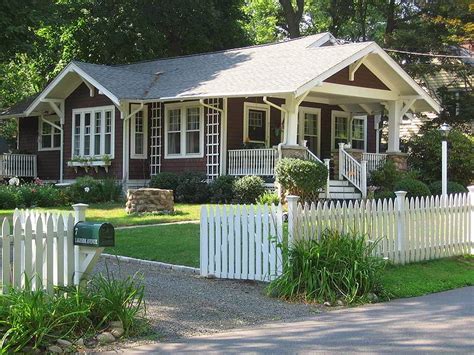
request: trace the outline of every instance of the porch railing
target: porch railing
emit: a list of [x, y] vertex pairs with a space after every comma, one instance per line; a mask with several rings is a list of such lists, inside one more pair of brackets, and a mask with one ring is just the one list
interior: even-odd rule
[[377, 169], [385, 164], [387, 158], [387, 154], [375, 153], [363, 153], [362, 157], [362, 161], [363, 160], [367, 161], [367, 169], [368, 173], [369, 173]]
[[274, 176], [274, 169], [277, 158], [277, 150], [272, 148], [265, 149], [248, 149], [228, 150], [228, 175], [239, 176], [249, 175], [270, 176]]
[[37, 177], [37, 155], [21, 154], [10, 154], [6, 154], [0, 155], [0, 177]]
[[355, 158], [344, 149], [345, 143], [339, 143], [339, 179], [341, 180], [345, 178], [357, 188], [361, 193], [364, 199], [367, 195], [367, 161], [363, 160], [359, 163]]

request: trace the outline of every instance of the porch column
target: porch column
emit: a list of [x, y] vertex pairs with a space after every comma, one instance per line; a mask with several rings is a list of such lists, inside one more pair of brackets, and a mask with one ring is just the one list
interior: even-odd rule
[[293, 96], [289, 96], [286, 100], [286, 105], [285, 107], [288, 113], [286, 119], [286, 131], [287, 131], [286, 135], [287, 139], [286, 141], [286, 145], [294, 146], [298, 145], [297, 139], [298, 129], [298, 108], [299, 104]]
[[400, 146], [399, 142], [400, 136], [400, 123], [402, 111], [402, 100], [397, 100], [395, 101], [388, 101], [387, 107], [388, 111], [388, 147], [387, 152], [400, 152]]

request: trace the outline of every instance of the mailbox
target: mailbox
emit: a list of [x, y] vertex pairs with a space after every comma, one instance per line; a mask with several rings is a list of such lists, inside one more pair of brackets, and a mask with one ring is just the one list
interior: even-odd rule
[[87, 222], [78, 222], [74, 228], [74, 245], [97, 247], [113, 247], [115, 244], [115, 231], [113, 226], [109, 223]]

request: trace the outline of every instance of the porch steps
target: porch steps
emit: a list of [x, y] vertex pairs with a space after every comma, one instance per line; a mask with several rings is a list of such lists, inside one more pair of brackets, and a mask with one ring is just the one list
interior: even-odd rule
[[[335, 200], [354, 200], [361, 199], [362, 197], [361, 193], [353, 186], [349, 182], [345, 180], [330, 180], [329, 187], [330, 199]], [[320, 194], [320, 198], [324, 198], [326, 197], [324, 193]]]

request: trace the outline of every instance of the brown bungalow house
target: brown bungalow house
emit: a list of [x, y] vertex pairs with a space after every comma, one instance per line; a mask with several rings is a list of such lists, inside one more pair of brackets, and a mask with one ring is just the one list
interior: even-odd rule
[[152, 175], [162, 172], [201, 171], [211, 180], [222, 174], [272, 176], [276, 158], [283, 156], [302, 156], [319, 161], [334, 158], [335, 175], [343, 182], [331, 181], [331, 192], [366, 193], [366, 172], [388, 157], [378, 151], [378, 123], [385, 114], [389, 122], [388, 155], [399, 156], [400, 119], [406, 112], [439, 111], [439, 105], [374, 42], [339, 44], [329, 32], [279, 43], [115, 66], [99, 65], [73, 61], [37, 96], [4, 112], [1, 117], [17, 117], [19, 122], [18, 149], [22, 154], [4, 156], [0, 174], [34, 176], [51, 181], [68, 182], [86, 174], [98, 177], [111, 176], [122, 181], [125, 187], [145, 185]]

